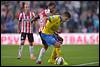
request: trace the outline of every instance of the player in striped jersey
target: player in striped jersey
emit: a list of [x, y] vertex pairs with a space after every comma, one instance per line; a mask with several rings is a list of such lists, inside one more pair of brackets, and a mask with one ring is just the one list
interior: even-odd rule
[[41, 8], [43, 8], [39, 13], [38, 11], [39, 21], [38, 19], [39, 27], [39, 32], [41, 32], [45, 25], [47, 20], [46, 17], [52, 15], [54, 15], [56, 11], [56, 7], [55, 3], [49, 3], [48, 8], [46, 5], [42, 5], [43, 7]]
[[[51, 4], [50, 2], [47, 9], [45, 8], [41, 11], [39, 13], [37, 17], [35, 18], [39, 18], [39, 23], [40, 25], [39, 32], [40, 38], [41, 36], [41, 32], [45, 25], [47, 20], [47, 17], [51, 15], [51, 16], [56, 14], [56, 4], [51, 2]], [[41, 39], [45, 49], [44, 51], [44, 49], [41, 49], [41, 50], [44, 54], [45, 51], [46, 49], [47, 51], [48, 46], [42, 38]], [[62, 41], [62, 39], [58, 34], [54, 34], [61, 39]], [[56, 49], [58, 48], [56, 48], [55, 47], [53, 51]], [[44, 7], [45, 7], [45, 6], [44, 5]], [[41, 54], [41, 53], [40, 52], [40, 54]], [[52, 55], [51, 56], [52, 58]]]
[[33, 51], [33, 42], [34, 40], [32, 32], [33, 33], [32, 21], [31, 23], [32, 18], [36, 17], [35, 16], [34, 12], [31, 12], [29, 8], [29, 3], [27, 2], [23, 2], [23, 11], [19, 14], [19, 18], [18, 21], [19, 19], [18, 26], [18, 32], [21, 33], [21, 44], [19, 45], [18, 58], [19, 60], [21, 58], [23, 47], [26, 37], [27, 36], [29, 41], [30, 47], [29, 45], [30, 57], [33, 61], [34, 60], [36, 59], [34, 55], [32, 49]]
[[[37, 19], [39, 18], [40, 27], [39, 34], [41, 38], [41, 32], [43, 28], [44, 30], [45, 23], [46, 25], [47, 17], [51, 15], [55, 15], [56, 13], [56, 7], [55, 3], [51, 3], [48, 5], [48, 9], [45, 9], [41, 11], [37, 17], [34, 18]], [[39, 57], [43, 55], [43, 53], [47, 50], [48, 46], [43, 39], [42, 37], [41, 39], [44, 46], [44, 48], [40, 50], [42, 51], [40, 52]], [[59, 48], [55, 48], [54, 47], [53, 54], [50, 56], [52, 57], [47, 61], [51, 62], [53, 61], [48, 61], [52, 59], [51, 58], [55, 58], [54, 54], [55, 56], [55, 49], [56, 49], [56, 53], [59, 54], [58, 51], [59, 53]], [[61, 39], [61, 43], [63, 39], [57, 34], [54, 35], [57, 36], [60, 41]], [[37, 62], [35, 63], [40, 64], [42, 63], [37, 61]]]
[[[48, 6], [45, 5], [41, 5], [39, 6], [43, 9], [37, 13], [39, 14], [33, 19], [36, 20], [38, 19], [39, 30], [39, 34], [40, 36], [41, 32], [45, 25], [47, 21], [47, 17], [51, 15], [54, 15], [56, 12], [56, 4], [52, 2], [51, 1], [48, 5]], [[43, 42], [45, 41], [42, 41], [43, 45], [44, 43]]]

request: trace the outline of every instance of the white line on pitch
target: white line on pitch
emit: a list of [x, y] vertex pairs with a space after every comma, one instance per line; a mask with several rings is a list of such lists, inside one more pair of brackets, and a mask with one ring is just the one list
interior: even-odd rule
[[71, 65], [74, 66], [82, 66], [92, 64], [100, 63], [98, 62], [89, 62], [91, 63], [87, 63], [76, 65]]

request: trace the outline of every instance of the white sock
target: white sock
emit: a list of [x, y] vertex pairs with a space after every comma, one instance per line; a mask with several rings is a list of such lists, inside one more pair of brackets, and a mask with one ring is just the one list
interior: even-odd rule
[[34, 56], [33, 55], [33, 46], [29, 46], [30, 57]]
[[40, 53], [38, 59], [40, 62], [41, 60], [41, 59], [46, 50], [43, 48], [41, 48]]
[[22, 54], [23, 46], [24, 45], [20, 45], [19, 47], [18, 56], [20, 58]]

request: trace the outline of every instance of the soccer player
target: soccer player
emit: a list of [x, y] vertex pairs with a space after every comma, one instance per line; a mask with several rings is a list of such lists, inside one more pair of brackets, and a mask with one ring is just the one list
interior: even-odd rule
[[[40, 36], [41, 32], [45, 25], [47, 20], [47, 16], [54, 15], [56, 12], [56, 4], [52, 2], [50, 2], [47, 6], [45, 5], [40, 5], [41, 9], [42, 7], [41, 11], [38, 12], [38, 15], [31, 21], [34, 21], [38, 19], [39, 31], [38, 31]], [[36, 24], [37, 24], [37, 23], [36, 22]], [[42, 42], [43, 42], [43, 41], [42, 40]]]
[[39, 24], [39, 32], [40, 34], [45, 25], [47, 20], [46, 17], [52, 15], [54, 15], [56, 12], [56, 4], [51, 2], [51, 3], [48, 4], [48, 6], [44, 5], [43, 5], [42, 9], [43, 8], [38, 14], [39, 18], [38, 22]]
[[41, 48], [38, 58], [36, 62], [37, 64], [41, 64], [42, 62], [42, 57], [47, 49], [49, 48], [47, 47], [53, 45], [56, 49], [57, 47], [57, 49], [53, 51], [53, 54], [51, 59], [50, 62], [55, 63], [55, 57], [57, 57], [61, 56], [61, 52], [60, 49], [63, 39], [56, 34], [55, 33], [58, 29], [59, 25], [60, 27], [61, 22], [64, 22], [70, 18], [71, 16], [69, 12], [65, 12], [61, 15], [57, 15], [49, 16], [49, 17], [44, 28], [43, 29], [40, 35], [42, 40], [42, 44], [43, 42], [44, 47]]
[[34, 12], [31, 12], [29, 6], [30, 8], [29, 3], [30, 2], [24, 2], [22, 3], [23, 7], [22, 11], [19, 15], [19, 19], [17, 20], [19, 20], [18, 25], [18, 32], [21, 33], [21, 44], [19, 45], [18, 58], [19, 60], [21, 57], [23, 48], [26, 37], [27, 35], [29, 42], [30, 46], [29, 44], [30, 58], [33, 60], [37, 59], [36, 58], [33, 53], [33, 40], [34, 42], [33, 33], [32, 35], [33, 31], [32, 22], [31, 21], [35, 16]]

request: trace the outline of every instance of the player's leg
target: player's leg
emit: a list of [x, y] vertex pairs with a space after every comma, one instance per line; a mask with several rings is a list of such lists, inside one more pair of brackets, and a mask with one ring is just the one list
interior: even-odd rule
[[42, 44], [45, 46], [41, 48], [39, 55], [36, 62], [37, 64], [41, 64], [42, 58], [44, 54], [48, 48], [48, 44], [47, 46], [45, 39], [44, 41], [41, 35], [41, 32], [39, 32], [40, 38], [41, 36]]
[[37, 64], [41, 64], [42, 62], [42, 58], [44, 55], [44, 54], [46, 51], [48, 47], [49, 46], [45, 46], [41, 48], [39, 55], [36, 62]]
[[19, 46], [18, 53], [18, 57], [16, 58], [20, 59], [21, 57], [24, 44], [25, 39], [26, 37], [26, 33], [21, 33], [21, 44]]
[[[51, 63], [52, 61], [55, 65], [54, 59], [55, 61], [56, 57], [61, 57], [62, 56], [61, 51], [61, 45], [63, 41], [63, 39], [58, 35], [53, 37], [55, 38], [54, 45], [54, 50], [51, 55], [52, 59], [51, 57]], [[68, 64], [64, 59], [64, 65], [68, 65]]]
[[[60, 46], [59, 46], [60, 45], [59, 42], [57, 42], [54, 44], [54, 47], [52, 53], [48, 61], [49, 63], [55, 64], [55, 59], [56, 59], [56, 57], [61, 56], [61, 50], [60, 50]], [[57, 45], [56, 44], [57, 44]], [[59, 45], [58, 44], [59, 44]]]
[[[55, 60], [57, 56], [61, 56], [61, 51], [59, 46], [57, 47], [58, 46], [54, 47], [51, 55], [48, 61], [48, 62], [53, 63], [54, 63]], [[55, 34], [53, 37], [55, 39], [53, 44], [57, 44], [58, 45], [59, 44], [60, 46], [61, 42], [59, 42], [58, 37], [59, 36]]]
[[53, 48], [52, 54], [51, 55], [49, 59], [48, 58], [48, 63], [50, 63], [54, 64], [55, 63], [56, 55], [56, 48]]
[[[62, 56], [61, 51], [61, 43], [59, 41], [57, 44], [57, 41], [54, 45], [54, 47], [56, 50], [55, 49], [56, 53], [56, 57], [61, 57]], [[68, 64], [64, 59], [64, 61], [63, 65], [68, 65]], [[54, 64], [55, 64], [55, 63], [54, 62]]]
[[33, 53], [34, 48], [33, 44], [34, 46], [34, 41], [33, 34], [32, 33], [28, 33], [29, 46], [29, 48], [30, 58], [33, 60], [37, 59], [36, 58]]
[[[55, 34], [55, 36], [57, 40], [61, 46], [59, 47], [63, 46], [61, 45], [63, 42], [63, 38], [61, 37], [57, 34], [56, 36]], [[56, 52], [57, 56], [62, 56], [61, 50], [62, 49], [58, 47], [57, 49], [56, 47]], [[63, 65], [68, 65], [68, 64], [64, 59], [64, 61]]]
[[63, 42], [63, 38], [61, 37], [57, 34], [54, 35], [54, 36], [57, 41], [57, 42], [54, 44], [59, 46], [60, 47], [55, 47], [54, 46], [55, 50], [57, 56], [61, 56], [61, 45]]
[[[51, 57], [53, 58], [48, 59], [51, 61], [48, 61], [54, 64], [57, 64], [55, 63], [56, 57], [61, 57], [62, 56], [61, 52], [61, 48], [59, 47], [54, 47], [55, 51], [53, 53], [52, 51]], [[64, 61], [63, 65], [68, 65], [68, 64], [64, 59]]]

